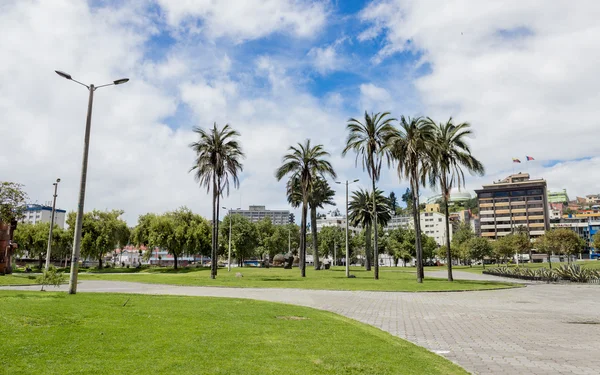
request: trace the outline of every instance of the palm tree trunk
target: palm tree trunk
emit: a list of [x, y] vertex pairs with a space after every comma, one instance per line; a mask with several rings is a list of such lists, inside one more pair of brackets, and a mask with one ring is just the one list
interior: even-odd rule
[[370, 271], [371, 269], [371, 261], [372, 257], [371, 240], [372, 242], [371, 233], [371, 224], [367, 224], [366, 228], [365, 229], [365, 267], [366, 271]]
[[305, 272], [306, 268], [306, 243], [307, 221], [307, 203], [303, 202], [302, 210], [301, 229], [301, 244], [299, 260], [299, 265], [301, 273], [301, 277], [307, 277]]
[[420, 216], [418, 204], [418, 181], [415, 175], [411, 180], [411, 186], [413, 198], [413, 215], [415, 230], [415, 247], [417, 262], [416, 266], [417, 270], [417, 283], [422, 283], [423, 282], [422, 255], [421, 241], [420, 224]]
[[311, 207], [311, 227], [313, 246], [313, 250], [314, 266], [315, 270], [319, 270], [319, 265], [320, 267], [319, 260], [318, 247], [317, 224], [317, 216], [316, 207]]
[[[376, 192], [375, 177], [372, 178], [373, 198], [373, 214], [374, 240], [374, 257], [373, 261], [374, 269], [374, 279], [377, 280], [379, 279], [379, 263], [378, 240], [378, 232], [377, 219], [376, 196]], [[372, 169], [374, 171], [374, 165]]]
[[211, 259], [211, 276], [210, 274], [211, 279], [215, 279], [216, 275], [214, 272], [214, 266], [216, 259], [216, 246], [217, 234], [216, 236], [217, 219], [216, 212], [218, 208], [217, 203], [217, 194], [218, 196], [217, 190], [215, 176], [213, 176], [213, 205], [212, 226]]
[[448, 205], [448, 193], [445, 181], [444, 181], [441, 188], [444, 195], [444, 206], [446, 214], [445, 217], [446, 236], [447, 256], [448, 281], [453, 282], [452, 266], [450, 238], [449, 220]]
[[214, 274], [216, 278], [218, 271], [218, 249], [219, 245], [218, 241], [219, 231], [219, 224], [220, 210], [219, 212], [220, 204], [220, 188], [219, 186], [218, 193], [216, 199], [217, 199], [216, 206], [216, 218], [215, 235], [216, 233], [215, 241], [214, 260], [215, 258], [214, 267]]

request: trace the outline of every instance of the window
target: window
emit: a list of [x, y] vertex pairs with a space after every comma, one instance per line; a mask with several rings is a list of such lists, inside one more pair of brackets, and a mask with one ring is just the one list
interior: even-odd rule
[[493, 196], [493, 194], [489, 192], [484, 192], [486, 193], [479, 193], [478, 197], [481, 198], [492, 198]]
[[442, 218], [438, 218], [438, 222], [442, 222]]
[[494, 197], [508, 197], [508, 192], [499, 191], [494, 193]]
[[527, 190], [527, 195], [541, 195], [543, 194], [542, 189], [529, 189], [531, 190]]

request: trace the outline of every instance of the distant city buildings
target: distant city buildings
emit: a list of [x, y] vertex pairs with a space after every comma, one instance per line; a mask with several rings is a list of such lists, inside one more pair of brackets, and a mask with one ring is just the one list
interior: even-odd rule
[[[50, 223], [51, 219], [52, 207], [50, 206], [35, 204], [28, 204], [25, 212], [21, 222], [34, 224], [39, 223]], [[60, 227], [64, 229], [65, 223], [66, 211], [61, 209], [55, 209], [55, 214], [54, 223]]]
[[[430, 212], [420, 212], [420, 224], [422, 233], [434, 239], [439, 246], [445, 245], [446, 240], [445, 217], [442, 213], [434, 211], [436, 207], [430, 207]], [[385, 229], [388, 230], [392, 230], [400, 228], [407, 229], [414, 229], [414, 224], [413, 217], [408, 215], [397, 215], [392, 217]], [[449, 233], [450, 237], [452, 241], [452, 228]]]
[[569, 200], [566, 189], [561, 190], [563, 191], [555, 192], [549, 191], [548, 194], [548, 202], [551, 203], [562, 203], [566, 204]]
[[[465, 192], [455, 191], [457, 192], [452, 192], [450, 195], [449, 202], [452, 203], [464, 202], [468, 201], [473, 198], [469, 192]], [[427, 198], [426, 203], [429, 204], [436, 203], [442, 200], [443, 198], [441, 194], [438, 194]]]
[[531, 180], [529, 173], [519, 173], [511, 175], [504, 179], [488, 185], [483, 185], [482, 189], [476, 190], [478, 201], [480, 218], [481, 236], [490, 239], [495, 239], [509, 234], [522, 227], [528, 231], [530, 238], [534, 239], [544, 234], [549, 228], [549, 210], [546, 181], [542, 179]]
[[[326, 216], [324, 217], [317, 218], [317, 232], [319, 232], [325, 227], [336, 227], [345, 230], [346, 226], [346, 216]], [[349, 225], [349, 231], [358, 233], [362, 229]]]
[[253, 205], [247, 210], [233, 210], [231, 214], [238, 214], [243, 216], [247, 218], [254, 223], [260, 221], [266, 217], [270, 218], [274, 225], [284, 225], [294, 223], [294, 214], [287, 210], [267, 210], [265, 206]]

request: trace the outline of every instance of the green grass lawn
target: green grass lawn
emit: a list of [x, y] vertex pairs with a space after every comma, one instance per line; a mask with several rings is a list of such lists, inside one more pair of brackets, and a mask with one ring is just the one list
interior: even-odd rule
[[445, 359], [417, 346], [372, 327], [334, 314], [309, 308], [266, 302], [237, 299], [194, 297], [127, 295], [86, 293], [71, 295], [65, 293], [0, 291], [0, 336], [2, 340], [2, 373], [13, 374], [300, 374], [467, 374], [464, 370]]
[[[153, 268], [134, 273], [123, 274], [105, 273], [80, 273], [79, 280], [110, 280], [179, 285], [274, 288], [289, 288], [335, 290], [403, 291], [417, 292], [424, 291], [449, 291], [495, 289], [511, 287], [515, 284], [478, 281], [455, 281], [451, 283], [443, 279], [426, 278], [423, 284], [416, 283], [415, 274], [399, 268], [380, 267], [380, 280], [374, 280], [372, 271], [368, 272], [358, 267], [352, 269], [351, 273], [357, 277], [350, 279], [345, 277], [344, 267], [336, 267], [330, 270], [315, 271], [311, 268], [307, 268], [307, 277], [301, 279], [299, 269], [286, 270], [281, 268], [249, 268], [232, 268], [231, 273], [224, 269], [219, 269], [217, 278], [213, 280], [209, 278], [210, 270], [205, 268], [187, 268], [176, 271], [170, 268]], [[242, 278], [234, 277], [238, 271], [244, 274]]]
[[[452, 268], [453, 270], [462, 271], [481, 274], [483, 270], [483, 266], [479, 265], [470, 267], [468, 266], [453, 266]], [[583, 267], [593, 269], [600, 269], [600, 261], [594, 260], [590, 261], [577, 261], [573, 263], [578, 264]], [[522, 263], [518, 266], [522, 267], [531, 268], [535, 269], [544, 267], [549, 268], [549, 263]], [[425, 267], [425, 271], [435, 271], [446, 270], [446, 267]], [[563, 262], [559, 263], [557, 262], [553, 262], [552, 265], [553, 268], [557, 268], [561, 265], [566, 265], [569, 263]], [[491, 265], [486, 265], [486, 269], [497, 267], [497, 264]], [[509, 264], [508, 267], [516, 267], [516, 264]], [[502, 264], [499, 266], [506, 266], [506, 264]]]
[[0, 276], [0, 286], [17, 285], [21, 285], [36, 284], [36, 275], [15, 274], [10, 275], [4, 275]]

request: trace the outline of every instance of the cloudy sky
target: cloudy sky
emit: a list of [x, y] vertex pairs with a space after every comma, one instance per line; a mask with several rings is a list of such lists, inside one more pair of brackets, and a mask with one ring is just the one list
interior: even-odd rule
[[[347, 119], [367, 112], [391, 111], [395, 117], [428, 115], [439, 121], [469, 121], [474, 128], [473, 151], [486, 165], [486, 177], [467, 179], [467, 191], [516, 171], [528, 171], [535, 177], [547, 178], [550, 189], [567, 189], [570, 196], [600, 192], [600, 152], [598, 132], [600, 37], [600, 3], [593, 1], [372, 1], [238, 0], [224, 1], [158, 1], [1, 0], [0, 5], [0, 143], [0, 180], [24, 183], [32, 202], [50, 201], [54, 179], [61, 177], [58, 206], [71, 211], [76, 208], [87, 100], [86, 88], [56, 76], [54, 69], [63, 70], [84, 83], [104, 84], [125, 76], [132, 80], [127, 84], [102, 88], [95, 93], [86, 201], [86, 209], [124, 209], [127, 221], [133, 225], [141, 213], [166, 211], [184, 205], [209, 218], [212, 200], [188, 172], [195, 157], [187, 145], [195, 140], [192, 128], [228, 123], [242, 133], [241, 140], [246, 156], [240, 189], [223, 200], [224, 205], [235, 207], [263, 204], [270, 208], [287, 208], [284, 184], [276, 181], [273, 174], [288, 146], [308, 138], [325, 145], [341, 180], [359, 178], [365, 187], [369, 186], [366, 174], [354, 165], [354, 157], [341, 158]], [[400, 196], [407, 187], [406, 181], [399, 181], [393, 169], [385, 171], [379, 186]], [[344, 190], [336, 185], [338, 205], [343, 206]], [[520, 158], [524, 163], [513, 167], [512, 157]], [[525, 165], [526, 154], [537, 159]]]

